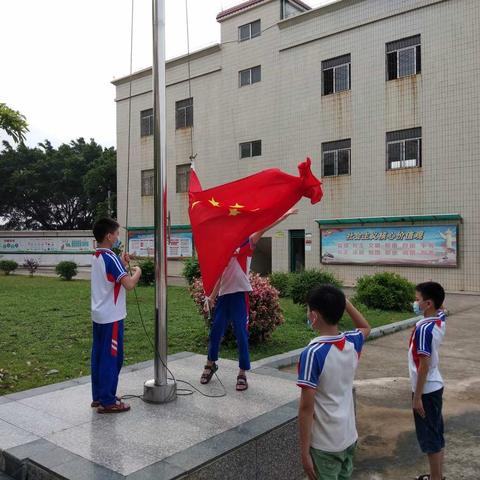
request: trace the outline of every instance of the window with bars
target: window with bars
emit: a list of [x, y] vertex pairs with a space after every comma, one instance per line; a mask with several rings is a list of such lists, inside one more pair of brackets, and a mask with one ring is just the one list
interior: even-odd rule
[[143, 137], [153, 135], [154, 127], [154, 123], [153, 108], [152, 108], [140, 112], [141, 128], [141, 137]]
[[182, 164], [176, 166], [176, 192], [181, 193], [188, 192], [191, 167], [191, 164]]
[[386, 60], [387, 80], [392, 80], [408, 76], [419, 74], [421, 71], [421, 38], [420, 34], [415, 36], [392, 42], [386, 44]]
[[323, 143], [322, 146], [322, 176], [326, 177], [346, 175], [350, 175], [351, 151], [351, 139], [345, 139], [345, 140]]
[[386, 133], [387, 153], [387, 169], [389, 170], [407, 168], [421, 167], [422, 159], [422, 136], [421, 127], [391, 132]]
[[238, 28], [239, 36], [239, 40], [240, 42], [252, 39], [261, 35], [261, 24], [260, 20], [256, 20], [256, 21], [243, 25]]
[[255, 83], [262, 81], [261, 80], [261, 66], [256, 66], [251, 68], [243, 70], [239, 72], [239, 86], [241, 87]]
[[261, 156], [262, 152], [262, 144], [261, 140], [257, 140], [256, 141], [246, 142], [244, 143], [240, 143], [240, 157], [241, 159], [250, 157]]
[[179, 101], [177, 101], [175, 105], [176, 119], [176, 129], [180, 129], [194, 126], [193, 125], [193, 98], [189, 98]]
[[351, 86], [351, 54], [340, 56], [326, 61], [322, 61], [322, 74], [323, 86], [322, 91], [323, 95], [328, 95], [339, 92], [350, 90]]
[[142, 170], [141, 173], [141, 196], [153, 196], [154, 194], [154, 172], [153, 168], [148, 170]]

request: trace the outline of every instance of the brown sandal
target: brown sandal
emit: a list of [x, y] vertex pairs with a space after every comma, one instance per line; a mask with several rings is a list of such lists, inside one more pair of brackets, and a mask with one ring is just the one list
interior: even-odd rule
[[201, 380], [200, 378], [200, 383], [204, 385], [208, 384], [217, 370], [218, 370], [218, 366], [214, 362], [211, 366], [209, 365], [205, 365], [204, 369], [209, 371], [209, 373], [202, 373]]
[[238, 391], [244, 391], [248, 389], [248, 385], [246, 376], [242, 374], [241, 374], [237, 376], [237, 380], [236, 389]]
[[97, 408], [97, 413], [101, 414], [114, 413], [119, 413], [126, 412], [130, 410], [130, 405], [122, 402], [121, 402], [108, 406], [101, 406]]
[[[91, 403], [91, 407], [93, 408], [97, 408], [101, 406], [101, 405], [100, 401], [92, 401]], [[115, 397], [117, 402], [121, 402], [121, 398], [117, 396]]]

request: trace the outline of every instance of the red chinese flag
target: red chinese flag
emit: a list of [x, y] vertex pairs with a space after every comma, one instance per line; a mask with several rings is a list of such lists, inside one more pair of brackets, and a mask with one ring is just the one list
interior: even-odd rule
[[276, 221], [304, 196], [310, 199], [312, 204], [319, 202], [323, 194], [320, 181], [313, 175], [310, 168], [311, 160], [308, 158], [298, 166], [300, 176], [296, 177], [285, 173], [277, 169], [269, 169], [239, 180], [206, 190], [202, 189], [195, 171], [191, 169], [189, 189], [189, 213], [195, 245], [198, 255], [205, 293], [210, 295], [218, 279], [223, 272], [235, 250], [252, 234], [268, 227]]

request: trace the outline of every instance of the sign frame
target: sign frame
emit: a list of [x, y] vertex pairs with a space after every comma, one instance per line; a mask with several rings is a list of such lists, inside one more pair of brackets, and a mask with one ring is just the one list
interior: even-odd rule
[[[389, 225], [366, 227], [368, 226], [356, 226], [340, 227], [336, 225], [320, 227], [320, 264], [325, 265], [333, 266], [338, 265], [365, 266], [393, 266], [425, 268], [459, 268], [459, 246], [460, 224], [455, 222], [450, 223], [434, 224]], [[415, 263], [414, 261], [408, 262], [400, 260], [397, 262], [385, 260], [385, 256], [382, 257], [385, 261], [343, 261], [340, 259], [337, 261], [326, 261], [325, 255], [331, 252], [325, 252], [324, 240], [326, 231], [344, 231], [352, 233], [372, 233], [376, 231], [389, 232], [401, 232], [407, 230], [436, 229], [455, 229], [454, 242], [455, 240], [454, 263], [438, 262], [427, 263], [427, 261]], [[397, 242], [422, 242], [423, 240], [398, 239]], [[364, 239], [363, 242], [378, 241], [380, 240], [370, 240]], [[356, 240], [344, 240], [347, 242]], [[395, 240], [389, 240], [394, 242]]]

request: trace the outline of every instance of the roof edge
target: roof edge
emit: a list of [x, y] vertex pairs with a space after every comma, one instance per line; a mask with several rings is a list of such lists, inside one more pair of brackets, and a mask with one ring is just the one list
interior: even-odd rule
[[309, 10], [300, 15], [292, 16], [281, 20], [278, 25], [280, 29], [282, 29], [310, 19], [319, 16], [334, 12], [345, 8], [349, 8], [359, 3], [366, 1], [367, 0], [332, 0], [332, 3], [325, 4]]
[[[216, 20], [219, 22], [221, 22], [227, 18], [240, 13], [246, 10], [253, 8], [262, 4], [266, 3], [272, 0], [249, 0], [232, 7], [222, 11], [217, 15]], [[309, 11], [313, 8], [301, 0], [288, 0], [296, 5], [305, 11]]]
[[[215, 44], [199, 50], [170, 59], [166, 61], [166, 68], [170, 68], [180, 64], [210, 55], [215, 53], [221, 50], [221, 46], [220, 42]], [[126, 75], [116, 79], [112, 80], [111, 83], [116, 86], [123, 84], [131, 80], [135, 80], [152, 74], [152, 67], [148, 67], [131, 73], [133, 75]]]

